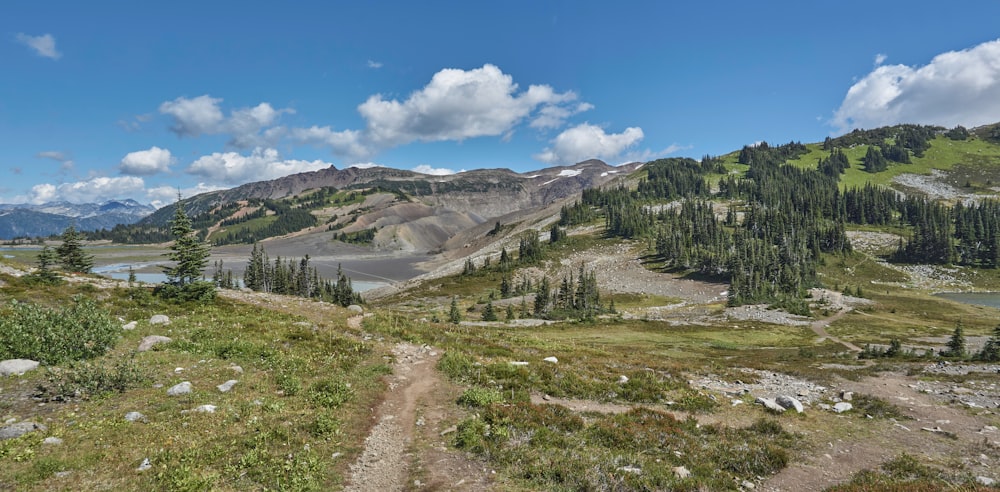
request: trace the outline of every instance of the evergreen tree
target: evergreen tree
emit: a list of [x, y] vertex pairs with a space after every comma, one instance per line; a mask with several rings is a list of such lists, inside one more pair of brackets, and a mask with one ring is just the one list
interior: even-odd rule
[[94, 260], [93, 256], [88, 254], [83, 250], [81, 242], [83, 238], [82, 234], [78, 233], [72, 224], [66, 228], [62, 234], [62, 244], [56, 248], [56, 253], [62, 266], [66, 271], [80, 273], [89, 273], [93, 266]]
[[497, 315], [493, 306], [492, 301], [486, 302], [486, 304], [482, 312], [482, 321], [498, 321]]
[[539, 316], [543, 315], [548, 311], [551, 293], [551, 286], [547, 277], [542, 279], [536, 292], [534, 302], [534, 310], [533, 312], [535, 316]]
[[883, 171], [888, 168], [888, 163], [880, 148], [871, 144], [868, 148], [867, 152], [862, 161], [865, 171], [871, 173], [875, 173]]
[[510, 303], [506, 306], [505, 321], [509, 322], [515, 319], [516, 319], [513, 307]]
[[46, 245], [39, 252], [37, 256], [37, 270], [33, 272], [32, 277], [43, 283], [50, 284], [56, 284], [61, 282], [61, 278], [52, 270], [52, 266], [58, 261], [57, 255], [50, 247]]
[[946, 345], [947, 349], [941, 355], [945, 357], [964, 357], [965, 353], [965, 341], [962, 324], [959, 321], [951, 337]]
[[1000, 361], [1000, 324], [994, 330], [993, 335], [989, 338], [981, 351], [977, 355], [975, 359], [988, 362], [996, 362]]
[[449, 315], [448, 319], [450, 323], [455, 324], [459, 324], [462, 319], [461, 311], [460, 313], [457, 302], [457, 297], [452, 297], [451, 303], [449, 311]]
[[196, 282], [202, 275], [210, 254], [210, 247], [198, 238], [178, 196], [178, 202], [175, 208], [175, 214], [171, 224], [171, 233], [174, 238], [174, 242], [169, 248], [168, 258], [176, 264], [172, 267], [168, 267], [164, 269], [169, 284], [181, 287]]

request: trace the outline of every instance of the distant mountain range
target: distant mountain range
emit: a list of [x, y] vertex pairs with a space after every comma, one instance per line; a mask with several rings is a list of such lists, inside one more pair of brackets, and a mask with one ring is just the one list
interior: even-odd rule
[[23, 204], [0, 204], [0, 239], [4, 240], [20, 237], [47, 236], [60, 233], [72, 224], [80, 231], [90, 231], [105, 228], [109, 229], [118, 224], [132, 224], [153, 213], [156, 209], [149, 205], [144, 205], [130, 199], [124, 200], [113, 200], [101, 203], [74, 204], [67, 202], [52, 202], [39, 205]]

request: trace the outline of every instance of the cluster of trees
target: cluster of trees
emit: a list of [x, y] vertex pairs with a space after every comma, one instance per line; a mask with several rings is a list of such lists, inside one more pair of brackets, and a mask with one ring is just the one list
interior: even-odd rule
[[376, 233], [375, 227], [349, 233], [341, 232], [335, 235], [336, 239], [342, 242], [358, 244], [370, 244], [374, 240]]
[[[964, 359], [970, 357], [974, 360], [986, 362], [1000, 362], [1000, 324], [994, 329], [992, 335], [981, 350], [971, 354], [967, 351], [963, 327], [960, 321], [945, 346], [937, 355], [943, 358], [951, 358]], [[922, 354], [918, 354], [911, 350], [904, 350], [899, 339], [892, 338], [888, 347], [881, 348], [867, 344], [859, 355], [860, 359], [888, 358], [899, 357], [934, 357], [933, 350], [928, 349]]]
[[869, 130], [861, 129], [856, 129], [851, 132], [836, 138], [826, 138], [823, 145], [823, 149], [828, 151], [838, 148], [849, 148], [860, 145], [879, 146], [884, 146], [887, 141], [891, 140], [912, 151], [916, 157], [921, 157], [930, 146], [930, 142], [937, 135], [945, 131], [944, 127], [907, 124], [884, 127]]
[[353, 290], [351, 279], [347, 277], [339, 266], [336, 280], [328, 280], [320, 276], [317, 269], [308, 263], [310, 259], [308, 255], [298, 260], [290, 259], [284, 261], [279, 256], [271, 263], [262, 245], [254, 244], [244, 276], [244, 285], [250, 290], [311, 298], [332, 302], [345, 306], [362, 302], [361, 296]]
[[42, 282], [52, 284], [60, 282], [60, 278], [53, 269], [57, 264], [63, 271], [75, 273], [90, 273], [94, 263], [94, 257], [83, 249], [82, 244], [84, 235], [75, 230], [75, 226], [71, 225], [64, 230], [61, 236], [62, 243], [54, 249], [46, 245], [39, 252], [37, 256], [37, 270], [32, 274], [32, 278]]
[[285, 201], [264, 200], [261, 208], [256, 212], [265, 216], [267, 210], [272, 211], [275, 218], [264, 225], [254, 227], [250, 225], [237, 229], [228, 231], [214, 239], [213, 244], [217, 246], [229, 244], [250, 244], [266, 238], [283, 235], [318, 225], [318, 219], [304, 208], [294, 207]]

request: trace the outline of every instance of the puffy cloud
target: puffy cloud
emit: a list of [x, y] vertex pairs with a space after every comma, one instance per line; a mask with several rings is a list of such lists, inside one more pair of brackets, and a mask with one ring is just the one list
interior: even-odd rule
[[[442, 176], [446, 175], [457, 174], [454, 170], [446, 168], [434, 168], [430, 165], [422, 164], [424, 165], [419, 165], [412, 169], [415, 172], [428, 175]], [[457, 172], [465, 172], [463, 170]]]
[[[482, 67], [470, 70], [444, 69], [436, 73], [425, 87], [413, 93], [406, 100], [386, 99], [380, 94], [373, 95], [357, 108], [367, 123], [363, 138], [376, 148], [385, 148], [417, 141], [460, 141], [468, 138], [506, 134], [540, 107], [560, 107], [578, 99], [574, 92], [557, 93], [548, 85], [530, 85], [526, 91], [519, 91], [511, 76], [502, 72], [497, 66], [487, 64]], [[547, 121], [558, 117], [550, 115]]]
[[169, 171], [169, 167], [175, 161], [169, 150], [153, 146], [150, 149], [128, 153], [121, 161], [119, 167], [121, 173], [129, 175], [146, 176]]
[[55, 38], [50, 34], [46, 34], [39, 36], [33, 36], [22, 33], [18, 33], [15, 37], [18, 42], [29, 47], [33, 50], [40, 56], [55, 60], [60, 58], [63, 55], [57, 51]]
[[283, 128], [268, 128], [275, 124], [282, 113], [295, 113], [292, 109], [274, 109], [267, 101], [250, 108], [243, 108], [232, 111], [227, 118], [219, 105], [223, 99], [203, 95], [193, 98], [179, 97], [175, 100], [162, 103], [159, 108], [160, 113], [173, 117], [174, 123], [170, 129], [179, 136], [188, 136], [195, 137], [208, 134], [230, 134], [230, 144], [238, 148], [250, 148], [256, 146], [274, 144], [284, 132]]
[[533, 128], [545, 129], [558, 128], [562, 126], [567, 118], [576, 114], [593, 109], [593, 105], [585, 102], [581, 102], [575, 106], [546, 105], [539, 110], [537, 115], [531, 122], [529, 126]]
[[76, 203], [82, 203], [99, 202], [143, 192], [144, 182], [140, 177], [127, 177], [96, 177], [88, 180], [56, 185], [48, 183], [40, 184], [33, 186], [26, 201], [37, 204], [60, 200]]
[[313, 126], [309, 128], [295, 128], [290, 131], [291, 137], [300, 142], [320, 146], [329, 147], [333, 153], [349, 160], [358, 160], [368, 158], [375, 153], [363, 141], [363, 136], [360, 131], [352, 130], [334, 131], [328, 126], [321, 127]]
[[323, 169], [331, 165], [322, 161], [282, 160], [277, 150], [270, 148], [257, 148], [249, 155], [242, 155], [235, 152], [215, 153], [199, 158], [188, 167], [187, 173], [203, 176], [213, 181], [234, 185], [255, 181], [269, 180], [292, 174]]
[[972, 127], [1000, 121], [1000, 40], [993, 40], [965, 50], [942, 53], [934, 57], [929, 64], [919, 67], [900, 65], [879, 65], [873, 71], [851, 86], [830, 123], [841, 131], [862, 127], [870, 128], [900, 123], [932, 124], [950, 127], [957, 125]]
[[569, 165], [593, 158], [605, 160], [615, 160], [643, 139], [644, 135], [642, 129], [637, 127], [626, 128], [622, 133], [606, 133], [604, 129], [598, 126], [585, 123], [566, 130], [553, 139], [550, 146], [534, 156], [537, 160], [554, 165]]
[[225, 189], [226, 187], [210, 185], [203, 183], [199, 183], [195, 186], [181, 189], [171, 186], [161, 186], [150, 188], [146, 190], [146, 196], [150, 204], [157, 208], [176, 202], [178, 197], [178, 192], [184, 198], [189, 198], [197, 195], [203, 193]]

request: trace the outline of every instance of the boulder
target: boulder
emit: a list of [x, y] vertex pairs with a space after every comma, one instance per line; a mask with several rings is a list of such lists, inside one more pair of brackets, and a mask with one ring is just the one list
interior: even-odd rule
[[626, 375], [620, 375], [618, 379], [618, 384], [622, 385], [628, 383], [629, 379]]
[[57, 437], [52, 436], [48, 437], [47, 437], [43, 440], [43, 444], [48, 445], [60, 445], [64, 443], [63, 439]]
[[552, 356], [542, 359], [544, 360], [542, 361], [553, 363], [558, 363], [558, 359], [556, 357]]
[[238, 381], [236, 380], [229, 380], [224, 383], [217, 386], [217, 388], [219, 391], [224, 393], [230, 391], [233, 387], [234, 385], [238, 383]]
[[144, 422], [146, 421], [146, 417], [141, 413], [136, 411], [132, 411], [127, 413], [124, 417], [126, 421], [133, 422], [139, 421]]
[[853, 399], [853, 392], [849, 391], [845, 391], [841, 392], [841, 399], [844, 401], [852, 401]]
[[988, 487], [992, 487], [996, 484], [995, 480], [989, 477], [983, 476], [976, 476], [976, 482], [981, 485]]
[[159, 314], [157, 315], [153, 315], [148, 322], [152, 325], [157, 325], [161, 324], [170, 325], [170, 318], [166, 315]]
[[836, 413], [843, 413], [849, 411], [853, 409], [853, 404], [846, 402], [838, 402], [833, 407], [833, 411]]
[[137, 326], [137, 321], [133, 321], [123, 325], [122, 328], [124, 330], [134, 330]]
[[0, 375], [4, 376], [17, 375], [21, 375], [29, 371], [37, 369], [39, 366], [39, 362], [37, 361], [26, 359], [10, 359], [0, 362]]
[[167, 390], [167, 394], [170, 396], [175, 396], [192, 393], [192, 386], [190, 382], [184, 381], [172, 387]]
[[684, 466], [679, 466], [671, 468], [675, 476], [680, 479], [685, 479], [691, 476], [691, 472]]
[[354, 304], [347, 306], [347, 310], [353, 313], [358, 314], [362, 314], [364, 311], [362, 307], [358, 305]]
[[47, 427], [44, 425], [29, 421], [27, 422], [19, 422], [10, 424], [0, 428], [0, 440], [12, 439], [20, 437], [28, 433], [36, 431], [46, 431]]
[[763, 405], [767, 410], [778, 413], [783, 413], [786, 409], [786, 408], [778, 404], [774, 399], [762, 397], [757, 397], [755, 403]]
[[197, 407], [192, 411], [202, 413], [215, 413], [217, 406], [209, 404], [204, 404], [206, 405], [201, 405]]
[[156, 345], [160, 343], [168, 343], [173, 340], [169, 337], [157, 335], [151, 335], [143, 338], [138, 347], [137, 352], [143, 352], [148, 351]]
[[779, 405], [788, 410], [793, 409], [798, 413], [803, 413], [804, 409], [803, 404], [796, 398], [785, 395], [777, 396], [776, 403]]

